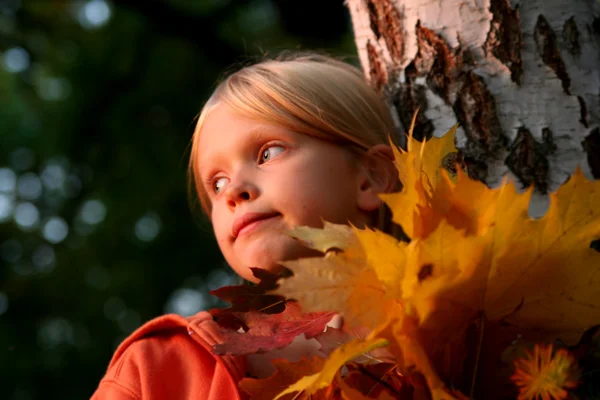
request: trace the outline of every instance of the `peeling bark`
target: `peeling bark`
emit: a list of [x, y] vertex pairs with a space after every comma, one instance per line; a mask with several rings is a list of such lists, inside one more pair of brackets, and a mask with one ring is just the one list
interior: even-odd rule
[[469, 140], [464, 150], [468, 159], [472, 159], [478, 161], [482, 161], [488, 156], [496, 157], [506, 149], [508, 139], [503, 134], [497, 114], [495, 100], [487, 88], [483, 79], [471, 71], [462, 77], [462, 84], [453, 107], [460, 120], [467, 136]]
[[395, 63], [401, 63], [404, 56], [404, 35], [403, 18], [401, 13], [394, 5], [391, 0], [367, 0], [367, 5], [369, 13], [371, 27], [377, 39], [383, 37], [392, 59]]
[[568, 95], [570, 95], [570, 86], [571, 82], [564, 63], [559, 51], [557, 43], [556, 35], [543, 15], [539, 15], [535, 27], [534, 34], [534, 38], [538, 52], [541, 56], [543, 62], [553, 70], [562, 83], [563, 90]]
[[451, 50], [449, 45], [442, 37], [431, 30], [424, 27], [418, 22], [416, 28], [418, 52], [411, 64], [414, 65], [417, 76], [426, 76], [428, 86], [432, 91], [440, 96], [448, 103], [453, 102], [454, 93], [459, 89], [457, 86], [457, 80], [466, 65], [473, 66], [473, 58], [470, 52], [466, 49], [460, 46], [454, 51]]
[[584, 149], [587, 154], [587, 160], [593, 175], [595, 179], [600, 179], [600, 128], [594, 128], [590, 133], [585, 139], [582, 144]]
[[367, 48], [369, 63], [369, 67], [370, 81], [373, 86], [380, 92], [382, 88], [388, 81], [388, 76], [384, 65], [381, 61], [378, 53], [375, 47], [369, 42], [367, 44]]
[[[414, 114], [417, 110], [422, 110], [427, 109], [427, 100], [425, 92], [426, 88], [424, 86], [415, 84], [416, 72], [414, 68], [406, 68], [406, 80], [405, 84], [401, 86], [392, 97], [392, 102], [398, 112], [398, 116], [405, 130], [408, 130]], [[434, 130], [433, 123], [427, 118], [423, 112], [418, 112], [413, 133], [413, 137], [418, 140], [425, 138], [430, 138]]]
[[[493, 186], [500, 184], [504, 176], [520, 181], [523, 186], [534, 185], [537, 189], [532, 201], [531, 214], [541, 215], [546, 203], [541, 193], [556, 190], [580, 164], [586, 176], [600, 177], [600, 6], [593, 0], [572, 0], [567, 8], [558, 0], [345, 0], [351, 13], [358, 52], [367, 77], [386, 96], [396, 121], [408, 129], [414, 110], [419, 109], [415, 132], [415, 138], [441, 135], [458, 122], [456, 143], [461, 153], [456, 155], [470, 176]], [[394, 29], [399, 32], [396, 42], [384, 35]], [[453, 159], [444, 164], [452, 171]]]
[[521, 49], [523, 45], [518, 7], [511, 9], [509, 0], [491, 0], [490, 5], [490, 10], [493, 14], [493, 18], [490, 24], [490, 28], [484, 46], [485, 51], [492, 54], [505, 65], [510, 69], [512, 81], [520, 85], [523, 72], [523, 60], [521, 54]]

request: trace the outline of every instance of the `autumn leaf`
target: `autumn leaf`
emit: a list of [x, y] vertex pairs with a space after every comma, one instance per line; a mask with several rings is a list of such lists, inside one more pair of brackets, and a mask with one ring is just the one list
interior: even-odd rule
[[318, 341], [320, 345], [320, 351], [326, 355], [328, 355], [332, 352], [337, 348], [346, 343], [352, 340], [357, 338], [346, 330], [328, 327], [326, 331], [315, 336], [314, 339]]
[[265, 314], [254, 311], [246, 312], [236, 312], [225, 309], [214, 309], [210, 311], [216, 321], [222, 328], [221, 333], [223, 343], [215, 345], [213, 350], [215, 354], [245, 355], [282, 348], [290, 344], [296, 336], [303, 334], [309, 339], [323, 332], [326, 325], [335, 314], [331, 312], [303, 313], [297, 303], [288, 303], [285, 311], [278, 314]]
[[312, 394], [330, 385], [338, 371], [345, 363], [355, 358], [376, 348], [387, 345], [387, 340], [376, 338], [371, 338], [364, 341], [358, 340], [354, 340], [340, 347], [330, 354], [321, 371], [311, 375], [305, 376], [289, 387], [280, 393], [274, 399], [278, 399], [287, 394], [297, 392], [302, 392], [308, 395]]
[[428, 141], [418, 142], [409, 135], [407, 147], [407, 151], [394, 148], [395, 162], [403, 188], [400, 192], [380, 195], [382, 199], [393, 211], [393, 221], [401, 226], [406, 234], [411, 238], [424, 237], [432, 229], [426, 223], [431, 217], [427, 214], [433, 211], [431, 204], [431, 196], [441, 178], [443, 170], [441, 168], [444, 157], [449, 153], [457, 151], [454, 144], [454, 140], [457, 124], [441, 138]]
[[[353, 232], [347, 225], [330, 223], [325, 221], [323, 229], [301, 226], [297, 226], [287, 232], [287, 234], [300, 241], [306, 246], [312, 249], [325, 253], [332, 250], [341, 251], [347, 251], [355, 247], [356, 243], [356, 238]], [[350, 253], [349, 257], [356, 256]]]
[[[276, 369], [276, 373], [265, 379], [244, 378], [240, 381], [239, 385], [242, 390], [250, 396], [251, 400], [271, 400], [289, 386], [305, 376], [314, 374], [320, 371], [323, 367], [325, 360], [326, 359], [314, 356], [309, 358], [303, 358], [298, 362], [292, 363], [284, 359], [279, 359], [271, 360]], [[294, 396], [290, 395], [282, 398], [286, 399], [290, 399]], [[301, 399], [301, 396], [296, 399]]]
[[[374, 328], [389, 315], [402, 312], [402, 306], [398, 301], [388, 296], [385, 287], [379, 280], [375, 272], [367, 266], [363, 253], [354, 258], [348, 258], [347, 253], [343, 252], [339, 254], [328, 253], [324, 258], [307, 258], [283, 262], [284, 266], [292, 271], [294, 275], [281, 281], [278, 289], [273, 293], [287, 296], [298, 301], [307, 312], [329, 310], [334, 310], [343, 316], [345, 323], [352, 327], [360, 326], [370, 328]], [[357, 254], [362, 253], [361, 247], [357, 246], [353, 249]]]
[[251, 268], [254, 276], [260, 280], [258, 284], [254, 285], [247, 285], [249, 284], [222, 287], [218, 289], [209, 292], [209, 293], [227, 302], [231, 303], [230, 311], [235, 311], [244, 312], [252, 310], [271, 314], [285, 311], [286, 302], [284, 297], [267, 293], [277, 287], [277, 280], [283, 276], [265, 270], [256, 268]]
[[365, 365], [351, 363], [347, 365], [348, 371], [343, 377], [339, 372], [336, 376], [336, 381], [341, 390], [341, 397], [345, 400], [371, 400], [376, 399], [380, 400], [407, 399], [411, 399], [405, 391], [403, 394], [404, 378], [396, 374], [396, 367], [392, 364], [384, 363]]
[[405, 275], [406, 253], [407, 244], [396, 239], [380, 231], [367, 229], [354, 229], [354, 233], [358, 239], [366, 257], [366, 263], [370, 269], [374, 271], [378, 279], [384, 287], [388, 296], [399, 299], [402, 297], [401, 286], [397, 282], [401, 282]]
[[[537, 220], [528, 217], [532, 188], [521, 193], [507, 180], [494, 190], [471, 179], [459, 168], [453, 177], [440, 167], [445, 156], [454, 149], [453, 132], [443, 138], [420, 144], [409, 138], [408, 151], [395, 150], [396, 164], [404, 187], [400, 193], [382, 195], [383, 200], [392, 208], [393, 218], [411, 238], [410, 243], [403, 243], [377, 230], [352, 228], [329, 224], [324, 229], [298, 228], [292, 234], [307, 245], [324, 253], [324, 257], [284, 262], [294, 275], [280, 282], [280, 287], [269, 293], [295, 298], [308, 311], [328, 310], [340, 313], [352, 328], [365, 328], [374, 332], [371, 338], [386, 339], [399, 368], [406, 372], [417, 371], [423, 376], [433, 399], [465, 398], [463, 394], [447, 389], [448, 371], [461, 374], [468, 354], [475, 357], [474, 376], [461, 380], [468, 385], [480, 374], [489, 378], [497, 369], [502, 349], [485, 349], [491, 344], [506, 346], [519, 334], [525, 340], [561, 340], [568, 344], [576, 343], [583, 333], [600, 322], [600, 253], [589, 246], [600, 237], [600, 181], [587, 181], [579, 169], [551, 196], [547, 214]], [[286, 393], [302, 390], [313, 391], [327, 386], [341, 365], [349, 360], [335, 359], [335, 368], [305, 377]], [[480, 339], [467, 343], [467, 331], [475, 325], [479, 326]], [[480, 357], [481, 351], [488, 351], [494, 356]], [[494, 328], [494, 333], [485, 332], [484, 325]], [[482, 370], [476, 370], [480, 358]]]
[[[550, 340], [559, 337], [568, 344], [575, 344], [585, 331], [600, 322], [600, 253], [590, 247], [591, 242], [600, 237], [600, 181], [588, 181], [578, 169], [564, 185], [550, 195], [550, 207], [542, 218], [535, 220], [526, 217], [527, 209], [524, 201], [517, 199], [523, 196], [528, 200], [529, 194], [516, 195], [511, 185], [504, 188], [508, 191], [505, 201], [499, 198], [495, 227], [489, 234], [491, 264], [484, 307], [490, 319], [503, 318], [506, 322], [522, 328], [547, 332]], [[518, 214], [522, 218], [511, 218]]]

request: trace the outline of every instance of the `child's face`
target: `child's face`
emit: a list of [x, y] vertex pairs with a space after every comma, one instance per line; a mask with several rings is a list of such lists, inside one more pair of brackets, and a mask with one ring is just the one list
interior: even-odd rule
[[322, 220], [338, 223], [352, 223], [357, 226], [362, 226], [367, 222], [368, 214], [360, 209], [357, 199], [360, 182], [360, 170], [349, 151], [340, 146], [291, 131], [281, 126], [248, 118], [235, 113], [227, 105], [220, 104], [209, 113], [200, 132], [199, 153], [200, 172], [212, 206], [211, 218], [218, 243], [227, 261], [238, 274], [248, 280], [255, 280], [249, 268], [256, 267], [271, 270], [276, 269], [278, 262], [316, 254], [282, 232], [297, 226], [322, 227]]

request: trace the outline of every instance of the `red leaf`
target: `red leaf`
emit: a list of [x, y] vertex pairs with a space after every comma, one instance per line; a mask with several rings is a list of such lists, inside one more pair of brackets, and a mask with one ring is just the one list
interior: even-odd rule
[[214, 290], [209, 293], [231, 304], [230, 310], [244, 312], [253, 310], [270, 314], [280, 313], [285, 310], [286, 299], [282, 296], [270, 294], [266, 293], [277, 288], [277, 280], [285, 274], [289, 274], [289, 271], [278, 275], [268, 271], [256, 268], [250, 268], [256, 278], [260, 279], [259, 283], [255, 285], [245, 285], [227, 286]]
[[255, 311], [239, 312], [228, 309], [214, 309], [210, 311], [218, 324], [223, 328], [221, 332], [223, 343], [215, 345], [213, 352], [217, 354], [224, 354], [243, 355], [266, 352], [270, 350], [283, 348], [292, 342], [297, 335], [304, 334], [308, 340], [323, 332], [326, 325], [335, 314], [331, 312], [316, 312], [303, 314], [298, 304], [294, 302], [288, 302], [284, 312], [277, 314], [266, 314]]

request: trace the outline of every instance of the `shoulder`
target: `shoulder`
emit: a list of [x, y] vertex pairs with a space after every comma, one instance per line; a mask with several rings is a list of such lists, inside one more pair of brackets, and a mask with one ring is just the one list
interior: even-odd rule
[[237, 382], [240, 378], [236, 373], [243, 368], [234, 360], [224, 360], [212, 354], [210, 349], [218, 338], [218, 331], [208, 313], [201, 313], [191, 318], [185, 318], [175, 315], [162, 316], [145, 324], [124, 341], [116, 351], [111, 361], [107, 372], [93, 398], [94, 400], [115, 399], [167, 399], [175, 397], [186, 399], [204, 395], [205, 399], [220, 398], [238, 399]]

